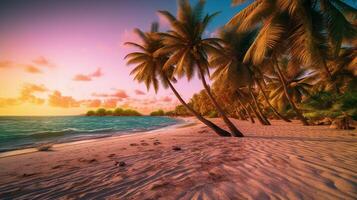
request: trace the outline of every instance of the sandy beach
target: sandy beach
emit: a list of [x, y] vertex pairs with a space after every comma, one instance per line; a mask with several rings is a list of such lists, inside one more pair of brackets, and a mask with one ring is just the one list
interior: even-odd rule
[[[296, 121], [289, 123], [278, 121], [272, 121], [272, 126], [263, 126], [245, 121], [234, 121], [247, 137], [243, 138], [226, 138], [218, 137], [206, 127], [192, 118], [184, 125], [149, 132], [124, 136], [104, 138], [78, 143], [55, 145], [51, 152], [33, 152], [0, 158], [0, 199], [166, 199], [272, 199], [355, 199], [357, 195], [357, 130], [343, 131], [331, 129], [327, 126], [302, 126]], [[219, 119], [213, 120], [223, 126]]]

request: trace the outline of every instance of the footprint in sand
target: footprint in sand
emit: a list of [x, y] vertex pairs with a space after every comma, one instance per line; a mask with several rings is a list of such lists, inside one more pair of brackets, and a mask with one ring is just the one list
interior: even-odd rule
[[109, 154], [107, 157], [111, 158], [117, 155], [113, 153], [114, 154]]
[[131, 143], [130, 146], [138, 146], [138, 144], [136, 143]]
[[155, 145], [160, 145], [161, 143], [162, 142], [156, 141], [152, 144]]
[[203, 134], [203, 133], [207, 133], [209, 131], [207, 130], [202, 130], [198, 131], [198, 133]]
[[80, 162], [83, 162], [88, 163], [99, 162], [97, 160], [93, 158], [94, 159], [85, 159], [81, 158], [77, 160]]
[[124, 161], [115, 161], [115, 166], [123, 167], [127, 165], [126, 164]]
[[54, 166], [50, 169], [59, 169], [65, 166], [66, 165], [57, 165], [55, 166]]
[[91, 159], [87, 161], [89, 163], [98, 162], [96, 159]]
[[182, 150], [181, 147], [177, 146], [172, 146], [172, 150], [177, 151], [181, 151]]
[[40, 173], [24, 173], [23, 175], [22, 173], [22, 177], [28, 177], [33, 176], [38, 174]]
[[144, 146], [149, 146], [149, 144], [145, 142], [142, 142], [141, 145]]

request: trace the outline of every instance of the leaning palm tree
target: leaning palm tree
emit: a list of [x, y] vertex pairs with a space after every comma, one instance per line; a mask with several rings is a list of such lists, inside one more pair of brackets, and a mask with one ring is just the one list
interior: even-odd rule
[[[267, 85], [270, 90], [270, 97], [274, 104], [284, 104], [284, 102], [288, 102], [297, 115], [298, 118], [302, 121], [304, 125], [308, 125], [307, 120], [303, 116], [300, 110], [298, 109], [297, 102], [301, 102], [303, 98], [309, 96], [309, 91], [317, 81], [316, 73], [310, 70], [302, 68], [297, 68], [285, 58], [280, 64], [278, 76], [274, 74], [265, 76], [268, 80], [268, 85]], [[286, 84], [285, 85], [281, 84], [281, 79], [283, 78]]]
[[[261, 62], [268, 51], [283, 49], [290, 52], [302, 65], [308, 65], [317, 66], [323, 70], [330, 81], [334, 84], [334, 78], [332, 75], [332, 71], [327, 64], [328, 59], [332, 59], [337, 56], [341, 48], [342, 43], [357, 39], [357, 29], [352, 23], [356, 18], [357, 14], [357, 10], [340, 0], [256, 0], [238, 13], [230, 20], [229, 25], [239, 25], [238, 31], [250, 29], [261, 25], [260, 33], [246, 58], [248, 60], [252, 60], [256, 63]], [[233, 3], [238, 4], [246, 0], [234, 0]], [[338, 92], [338, 87], [334, 85], [335, 90]]]
[[159, 88], [159, 82], [165, 88], [170, 88], [178, 99], [186, 109], [192, 113], [196, 118], [216, 132], [219, 136], [230, 136], [230, 133], [222, 129], [215, 124], [208, 120], [203, 117], [188, 105], [182, 98], [175, 88], [172, 83], [176, 81], [173, 75], [174, 70], [173, 66], [166, 67], [165, 71], [162, 70], [163, 64], [167, 61], [168, 57], [164, 55], [162, 55], [159, 57], [154, 56], [155, 51], [162, 47], [162, 43], [161, 36], [157, 34], [158, 26], [156, 23], [153, 23], [151, 30], [151, 32], [143, 32], [139, 29], [135, 29], [135, 31], [143, 41], [143, 44], [139, 44], [131, 42], [127, 42], [126, 44], [136, 47], [141, 51], [129, 53], [124, 59], [128, 59], [127, 64], [129, 65], [134, 63], [135, 67], [130, 74], [134, 76], [134, 80], [145, 83], [148, 91], [152, 85], [156, 93]]
[[[266, 85], [266, 83], [263, 76], [265, 75], [261, 73], [258, 75], [254, 74], [254, 80], [256, 85], [260, 92], [261, 96], [264, 101], [268, 106], [270, 109], [274, 114], [274, 115], [280, 119], [284, 120], [286, 122], [292, 122], [287, 117], [282, 115], [272, 104], [270, 99], [269, 98], [267, 94], [266, 89], [263, 85]], [[256, 77], [257, 75], [258, 77], [258, 78]]]
[[[257, 74], [262, 74], [258, 67], [250, 66], [243, 63], [243, 61], [245, 54], [254, 40], [256, 35], [257, 31], [255, 30], [244, 32], [236, 32], [234, 28], [230, 28], [226, 27], [221, 30], [219, 35], [224, 42], [224, 47], [221, 51], [217, 52], [213, 52], [210, 58], [210, 63], [212, 67], [216, 68], [216, 71], [212, 74], [212, 79], [215, 80], [219, 77], [223, 77], [220, 79], [227, 80], [231, 85], [235, 85], [238, 87], [250, 82], [250, 89], [256, 85], [265, 98], [263, 99], [266, 101], [270, 108], [277, 117], [282, 119], [288, 122], [291, 122], [287, 118], [281, 115], [272, 105], [267, 97], [260, 81], [262, 81], [260, 77], [257, 77]], [[270, 123], [261, 111], [258, 105], [258, 109], [264, 119], [265, 123], [263, 124], [269, 125]], [[256, 105], [257, 100], [254, 95], [252, 97]], [[252, 93], [253, 91], [249, 92]]]
[[224, 87], [230, 86], [235, 88], [236, 92], [240, 87], [246, 87], [255, 106], [254, 110], [260, 122], [264, 125], [270, 125], [270, 123], [264, 115], [257, 101], [256, 97], [253, 93], [253, 79], [252, 72], [249, 66], [243, 63], [243, 58], [246, 51], [249, 47], [251, 43], [254, 38], [255, 32], [245, 33], [237, 33], [233, 30], [225, 30], [221, 30], [220, 36], [224, 44], [224, 48], [219, 51], [212, 52], [209, 60], [210, 66], [216, 69], [211, 77], [214, 81], [219, 83]]
[[167, 33], [162, 33], [164, 47], [157, 52], [159, 54], [171, 53], [170, 57], [164, 65], [164, 70], [168, 69], [171, 65], [176, 65], [174, 73], [179, 77], [186, 75], [189, 80], [194, 76], [196, 71], [210, 99], [218, 112], [231, 131], [233, 136], [242, 137], [243, 135], [228, 118], [226, 114], [212, 94], [210, 87], [206, 81], [206, 77], [209, 73], [207, 58], [210, 51], [219, 50], [216, 48], [220, 48], [220, 40], [215, 38], [207, 38], [203, 39], [203, 34], [208, 24], [217, 13], [203, 17], [202, 16], [204, 4], [204, 1], [200, 1], [192, 8], [188, 0], [181, 0], [179, 1], [177, 18], [167, 11], [158, 11], [163, 16], [170, 22], [171, 28]]

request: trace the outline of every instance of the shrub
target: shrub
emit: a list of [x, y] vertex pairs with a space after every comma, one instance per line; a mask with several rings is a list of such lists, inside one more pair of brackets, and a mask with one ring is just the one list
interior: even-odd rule
[[161, 109], [158, 110], [150, 113], [151, 116], [164, 116], [165, 114], [165, 112]]
[[86, 116], [95, 116], [95, 111], [90, 110], [90, 112], [89, 110], [86, 114]]
[[124, 111], [122, 108], [116, 108], [113, 113], [114, 116], [119, 116], [123, 115]]
[[106, 110], [103, 108], [99, 108], [96, 112], [96, 116], [105, 116], [106, 114]]
[[92, 111], [88, 111], [86, 115], [89, 116], [141, 116], [142, 114], [135, 110], [131, 109], [127, 109], [117, 108], [113, 111], [111, 110], [107, 110], [103, 108], [101, 108], [96, 111], [97, 112]]
[[357, 109], [357, 92], [349, 92], [345, 93], [345, 94], [341, 96], [341, 109], [344, 110]]
[[112, 116], [113, 115], [113, 111], [111, 110], [106, 110], [106, 111], [105, 115], [108, 116]]
[[175, 116], [175, 111], [168, 111], [164, 114], [167, 116]]
[[127, 110], [123, 110], [122, 116], [141, 116], [141, 115], [138, 111], [131, 109], [125, 109]]
[[333, 104], [336, 102], [337, 98], [335, 95], [329, 92], [325, 91], [318, 91], [310, 96], [304, 103], [305, 105], [305, 107], [319, 110], [324, 109], [328, 109], [332, 108]]

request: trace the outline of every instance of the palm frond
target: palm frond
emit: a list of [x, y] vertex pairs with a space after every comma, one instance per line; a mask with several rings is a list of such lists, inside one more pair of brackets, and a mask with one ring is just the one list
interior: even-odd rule
[[142, 56], [146, 56], [146, 54], [141, 52], [132, 52], [134, 53], [130, 53], [125, 56], [124, 59], [127, 59], [134, 58]]
[[[344, 39], [349, 40], [353, 39], [357, 37], [357, 30], [345, 17], [342, 11], [333, 5], [335, 4], [331, 3], [334, 2], [337, 4], [345, 4], [337, 0], [333, 1], [321, 0], [321, 6], [326, 16], [327, 22], [327, 26], [329, 39], [334, 49], [333, 50], [333, 55], [338, 55], [342, 43]], [[357, 10], [355, 9], [354, 8], [355, 13], [355, 17], [357, 14]], [[345, 7], [349, 5], [344, 6]]]
[[[238, 26], [250, 15], [264, 2], [260, 0], [256, 0], [258, 1], [255, 1], [242, 10], [234, 16], [231, 19], [227, 24], [229, 26]], [[257, 13], [254, 14], [257, 15]]]
[[133, 42], [125, 42], [124, 45], [132, 46], [140, 49], [141, 50], [145, 51], [146, 50], [144, 46], [143, 48], [143, 46]]
[[274, 17], [270, 17], [265, 23], [261, 29], [255, 40], [247, 52], [244, 58], [244, 63], [249, 63], [250, 61], [255, 65], [260, 65], [263, 61], [269, 50], [273, 49], [277, 44], [281, 43], [283, 38], [283, 34], [285, 33], [285, 30], [283, 25], [279, 23], [278, 19]]

